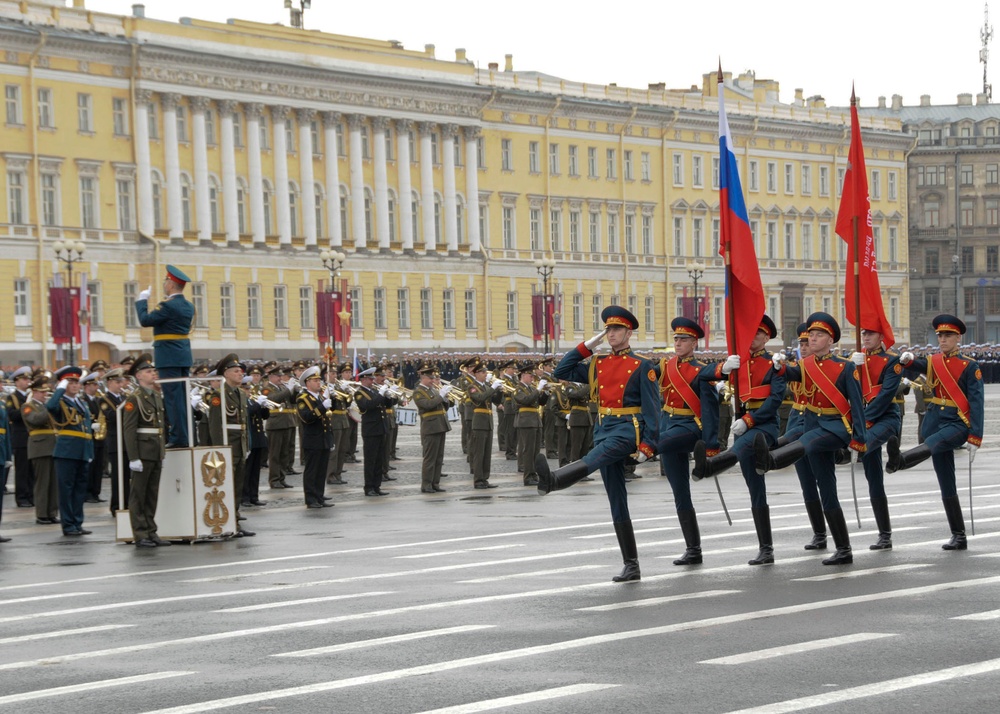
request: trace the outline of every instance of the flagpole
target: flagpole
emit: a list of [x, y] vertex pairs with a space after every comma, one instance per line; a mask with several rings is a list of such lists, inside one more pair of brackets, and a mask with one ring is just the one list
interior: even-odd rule
[[[856, 214], [852, 218], [853, 245], [854, 263], [854, 281], [853, 281], [855, 312], [856, 351], [861, 352], [862, 348], [861, 335], [860, 279], [859, 238], [859, 220]], [[857, 102], [854, 88], [852, 83], [852, 95], [851, 100], [852, 114], [856, 112], [856, 108]]]
[[[724, 263], [726, 294], [726, 314], [727, 344], [730, 354], [735, 354], [736, 346], [736, 332], [735, 305], [732, 287], [732, 277], [731, 250], [726, 250], [724, 257]], [[728, 375], [732, 393], [732, 409], [736, 419], [742, 418], [744, 414], [743, 404], [739, 397], [739, 381], [738, 370], [734, 370]], [[717, 78], [720, 104], [723, 100], [724, 81], [720, 59]], [[730, 219], [724, 210], [720, 219], [726, 222]], [[720, 168], [724, 157], [720, 156]], [[744, 356], [740, 355], [742, 361]]]

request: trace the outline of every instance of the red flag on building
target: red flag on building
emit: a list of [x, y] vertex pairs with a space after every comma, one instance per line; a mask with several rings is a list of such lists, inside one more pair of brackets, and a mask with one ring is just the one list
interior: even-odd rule
[[79, 343], [80, 335], [80, 325], [78, 317], [80, 306], [80, 293], [79, 288], [52, 287], [49, 291], [52, 341], [56, 344], [69, 344], [71, 337]]
[[891, 347], [895, 341], [891, 325], [885, 314], [878, 276], [876, 250], [873, 237], [869, 189], [855, 95], [852, 87], [851, 110], [851, 140], [840, 205], [836, 225], [836, 233], [847, 243], [848, 249], [845, 292], [846, 320], [855, 326], [860, 315], [860, 329], [880, 332], [887, 347]]

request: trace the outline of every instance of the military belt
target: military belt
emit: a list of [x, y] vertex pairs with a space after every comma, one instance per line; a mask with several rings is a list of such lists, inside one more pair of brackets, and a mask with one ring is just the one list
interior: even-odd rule
[[492, 414], [492, 410], [491, 409], [479, 408], [475, 408], [473, 413], [484, 414]]
[[423, 418], [427, 418], [446, 414], [445, 410], [442, 409], [426, 412], [420, 415], [422, 419]]
[[171, 340], [188, 340], [190, 335], [172, 334], [160, 334], [154, 336], [154, 342], [158, 341]]
[[57, 436], [67, 436], [85, 439], [88, 440], [92, 440], [92, 434], [73, 430], [63, 429], [55, 432]]
[[757, 409], [764, 405], [765, 400], [751, 400], [744, 403], [744, 408], [748, 410]]
[[589, 407], [585, 406], [572, 406], [571, 409], [573, 411], [584, 411], [589, 412]]
[[157, 428], [141, 427], [136, 429], [136, 433], [141, 434], [148, 434], [159, 435], [163, 433], [162, 428]]
[[665, 404], [662, 410], [672, 416], [695, 416], [695, 412], [691, 409], [683, 407], [672, 407]]
[[641, 412], [641, 407], [626, 407], [620, 408], [602, 407], [598, 407], [597, 412], [603, 416], [622, 416], [640, 414]]
[[537, 408], [532, 408], [534, 407], [525, 408], [523, 407], [518, 410], [520, 413], [531, 412], [536, 412], [537, 414]]
[[296, 414], [298, 410], [292, 409], [281, 408], [277, 409], [270, 410], [270, 414]]
[[823, 416], [841, 416], [840, 411], [836, 408], [827, 408], [817, 407], [807, 403], [804, 407], [815, 414]]
[[944, 398], [935, 397], [925, 400], [929, 403], [945, 407], [959, 408], [958, 407], [957, 403], [951, 400]]
[[40, 429], [38, 430], [33, 430], [29, 431], [29, 436], [42, 435], [52, 435], [58, 433], [52, 429]]
[[344, 410], [331, 410], [332, 415], [333, 414], [337, 414], [346, 415], [348, 411]]
[[792, 409], [793, 409], [800, 412], [804, 412], [806, 408], [806, 404], [798, 403], [797, 402], [792, 404]]

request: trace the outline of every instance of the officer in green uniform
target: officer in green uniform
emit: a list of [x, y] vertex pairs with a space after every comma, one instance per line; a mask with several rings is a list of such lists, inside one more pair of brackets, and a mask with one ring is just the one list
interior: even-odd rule
[[[518, 407], [515, 425], [518, 436], [518, 457], [519, 467], [523, 474], [523, 485], [538, 485], [539, 479], [535, 463], [536, 456], [540, 453], [541, 416], [540, 409], [548, 400], [548, 393], [536, 388], [533, 383], [534, 366], [530, 363], [524, 363], [518, 369], [521, 380], [513, 396], [514, 402]], [[538, 387], [543, 387], [544, 383], [540, 382]]]
[[[231, 461], [234, 484], [234, 501], [237, 511], [237, 524], [240, 519], [239, 507], [243, 490], [246, 459], [249, 454], [248, 413], [248, 397], [240, 388], [244, 374], [244, 367], [236, 354], [231, 353], [217, 363], [215, 371], [224, 378], [223, 384], [209, 394], [209, 429], [211, 445], [222, 446], [224, 442], [223, 432], [227, 434], [232, 456]], [[237, 525], [237, 537], [252, 536], [257, 534]], [[225, 389], [225, 416], [223, 413], [221, 393]]]
[[424, 365], [418, 372], [420, 376], [420, 384], [414, 389], [412, 399], [420, 415], [420, 433], [423, 459], [421, 474], [421, 493], [436, 493], [445, 491], [439, 484], [442, 472], [446, 435], [451, 429], [447, 416], [448, 403], [445, 396], [451, 389], [450, 385], [441, 386], [437, 369], [430, 365]]
[[58, 482], [55, 476], [53, 457], [55, 446], [55, 425], [51, 416], [45, 407], [45, 403], [52, 391], [48, 376], [40, 375], [30, 383], [30, 396], [20, 409], [20, 415], [23, 423], [27, 429], [27, 457], [32, 466], [34, 477], [33, 497], [37, 524], [59, 524]]
[[131, 476], [128, 508], [134, 543], [139, 548], [170, 546], [170, 542], [159, 538], [155, 521], [159, 485], [166, 444], [164, 403], [155, 386], [158, 375], [150, 354], [144, 353], [135, 360], [128, 372], [138, 385], [126, 400], [122, 412], [121, 426], [123, 443], [128, 460], [128, 468]]

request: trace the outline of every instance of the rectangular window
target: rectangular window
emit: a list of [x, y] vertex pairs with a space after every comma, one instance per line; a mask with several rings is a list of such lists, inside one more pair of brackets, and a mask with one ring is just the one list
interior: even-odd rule
[[355, 286], [349, 289], [349, 298], [351, 309], [350, 327], [354, 330], [360, 330], [363, 332], [364, 325], [363, 302], [362, 287]]
[[485, 149], [485, 141], [484, 137], [480, 136], [476, 140], [477, 160], [477, 164], [476, 168], [481, 169], [486, 168]]
[[692, 255], [695, 257], [701, 257], [703, 254], [703, 218], [692, 218]]
[[535, 141], [531, 141], [529, 144], [529, 173], [540, 173], [539, 145], [539, 142]]
[[300, 329], [307, 330], [313, 329], [314, 324], [313, 319], [313, 288], [310, 286], [299, 286], [299, 303]]
[[961, 249], [961, 270], [963, 273], [970, 274], [975, 271], [974, 260], [974, 248], [970, 246], [963, 246]]
[[130, 179], [120, 179], [116, 180], [118, 216], [118, 230], [129, 231], [135, 229], [134, 220], [135, 211], [134, 202], [133, 181]]
[[572, 302], [572, 322], [574, 332], [583, 332], [583, 293], [577, 293], [573, 295]]
[[422, 330], [428, 330], [432, 329], [432, 288], [420, 288], [420, 304], [421, 326]]
[[374, 327], [377, 329], [387, 329], [386, 304], [386, 291], [384, 287], [375, 287], [374, 292], [373, 308], [374, 314]]
[[651, 181], [651, 161], [649, 152], [641, 152], [641, 179], [643, 182], [647, 182]]
[[936, 275], [940, 274], [940, 270], [939, 251], [935, 249], [927, 249], [925, 252], [925, 264], [924, 273], [928, 275]]
[[21, 101], [21, 90], [19, 85], [6, 85], [5, 89], [6, 109], [6, 123], [9, 125], [19, 125], [23, 124], [22, 118]]
[[811, 166], [807, 164], [803, 164], [800, 169], [801, 175], [801, 194], [807, 196], [812, 194], [812, 179]]
[[898, 199], [898, 194], [897, 179], [898, 175], [896, 171], [889, 171], [887, 175], [887, 186], [888, 200], [895, 201]]
[[960, 167], [959, 173], [960, 185], [965, 186], [969, 186], [973, 185], [973, 169], [972, 165], [962, 164]]
[[80, 206], [81, 224], [83, 228], [97, 228], [97, 214], [96, 179], [89, 177], [80, 177]]
[[642, 252], [646, 255], [653, 255], [653, 216], [649, 215], [642, 215]]
[[178, 142], [187, 142], [187, 135], [186, 130], [187, 126], [186, 117], [187, 117], [186, 108], [182, 105], [178, 105], [176, 108], [176, 119]]
[[784, 193], [789, 195], [794, 193], [794, 165], [790, 163], [784, 163]]
[[14, 325], [21, 327], [27, 327], [31, 325], [31, 319], [30, 280], [26, 278], [15, 278], [13, 292], [14, 303], [13, 307], [14, 313]]
[[[394, 161], [394, 145], [392, 129], [387, 126], [384, 131], [385, 143], [385, 155], [387, 161]], [[313, 155], [318, 155], [320, 151], [318, 140], [318, 133], [315, 133], [312, 142]], [[460, 165], [459, 158], [461, 154], [458, 143], [456, 141], [456, 165]], [[313, 131], [318, 131], [316, 128], [317, 122], [312, 122]]]
[[25, 224], [25, 178], [23, 173], [19, 171], [8, 171], [7, 175], [8, 181], [8, 219], [11, 224]]
[[158, 139], [159, 137], [158, 129], [159, 125], [158, 118], [158, 104], [151, 102], [147, 105], [148, 131], [150, 139]]
[[870, 189], [871, 200], [881, 200], [881, 172], [877, 169], [872, 169], [871, 171], [869, 191]]
[[602, 304], [602, 297], [596, 293], [592, 298], [591, 304], [592, 320], [592, 329], [599, 331], [604, 328], [601, 320]]
[[569, 215], [569, 248], [571, 252], [582, 252], [581, 229], [581, 213], [578, 211], [571, 211]]
[[795, 224], [787, 221], [784, 225], [785, 245], [785, 256], [787, 260], [793, 260], [796, 258], [795, 249]]
[[54, 128], [54, 115], [52, 95], [52, 90], [48, 88], [39, 88], [37, 91], [38, 127], [43, 128]]
[[837, 197], [840, 197], [842, 195], [846, 168], [837, 168]]
[[554, 209], [550, 211], [550, 226], [551, 250], [555, 252], [562, 252], [562, 236], [561, 225], [562, 211]]
[[518, 301], [516, 292], [507, 292], [506, 297], [506, 316], [507, 330], [514, 333], [518, 328]]
[[964, 228], [971, 228], [974, 224], [974, 210], [975, 202], [972, 200], [966, 200], [964, 199], [960, 201], [960, 226]]
[[573, 177], [579, 176], [578, 155], [578, 147], [575, 145], [568, 145], [568, 174]]
[[684, 218], [680, 217], [675, 217], [673, 221], [673, 255], [677, 258], [686, 254], [684, 248], [685, 234]]
[[647, 295], [644, 300], [645, 314], [645, 319], [644, 328], [646, 332], [651, 334], [655, 332], [654, 311], [654, 299], [652, 295]]
[[802, 242], [802, 246], [803, 250], [802, 255], [803, 260], [812, 260], [813, 251], [812, 250], [812, 223], [803, 223], [801, 228]]
[[504, 206], [502, 210], [502, 222], [503, 244], [505, 250], [515, 250], [515, 234], [514, 207]]
[[683, 186], [684, 174], [683, 155], [675, 152], [672, 156], [672, 178], [674, 186]]
[[410, 324], [409, 288], [399, 288], [397, 291], [397, 312], [398, 328], [401, 330], [410, 330]]
[[694, 155], [691, 157], [692, 167], [692, 187], [699, 188], [703, 187], [703, 165], [702, 167], [703, 157], [700, 155]]
[[594, 147], [588, 147], [588, 177], [596, 179], [598, 176], [598, 170], [597, 149]]
[[135, 305], [139, 291], [138, 283], [134, 281], [124, 282], [123, 291], [125, 325], [127, 329], [137, 329], [140, 327], [135, 309]]
[[104, 323], [103, 316], [102, 284], [98, 281], [88, 281], [87, 285], [89, 305], [89, 315], [90, 325], [95, 328], [102, 328]]
[[432, 159], [432, 164], [436, 165], [440, 165], [439, 152], [439, 133], [436, 131], [431, 131], [431, 137]]
[[636, 251], [635, 236], [635, 213], [625, 213], [625, 220], [624, 228], [625, 236], [625, 249], [626, 255], [635, 255]]
[[935, 311], [940, 309], [940, 292], [939, 288], [926, 288], [924, 292], [924, 310], [929, 311]]
[[220, 285], [220, 304], [221, 326], [224, 329], [235, 329], [234, 292], [233, 284], [226, 283]]
[[719, 255], [720, 249], [720, 219], [716, 218], [712, 220], [712, 228], [711, 226], [712, 233], [711, 256]]
[[766, 187], [768, 193], [777, 193], [777, 167], [776, 162], [767, 162], [766, 167]]
[[269, 149], [269, 143], [270, 141], [268, 127], [268, 121], [267, 114], [261, 114], [258, 119], [259, 127], [259, 139], [260, 147], [263, 151]]
[[529, 212], [529, 224], [530, 246], [531, 250], [542, 250], [541, 229], [541, 210], [533, 207]]
[[631, 150], [625, 150], [623, 153], [623, 169], [624, 179], [629, 181], [634, 180], [632, 152]]
[[58, 175], [49, 173], [41, 174], [42, 196], [43, 224], [49, 226], [55, 226], [59, 224], [58, 179]]
[[888, 231], [888, 248], [889, 250], [888, 259], [892, 264], [898, 261], [898, 230], [896, 226], [889, 226]]
[[619, 252], [618, 239], [618, 214], [610, 211], [607, 215], [608, 220], [607, 225], [608, 251], [609, 253], [614, 254]]
[[829, 224], [820, 224], [820, 261], [826, 261], [830, 260], [830, 228]]
[[503, 171], [513, 171], [512, 160], [511, 139], [501, 139], [501, 166]]
[[991, 273], [996, 273], [1000, 272], [1000, 247], [996, 246], [987, 246], [986, 253], [986, 272]]
[[113, 131], [116, 136], [128, 136], [128, 117], [126, 105], [126, 100], [123, 98], [113, 98]]
[[825, 166], [819, 166], [819, 195], [822, 197], [828, 197], [830, 189], [829, 180], [829, 167]]
[[984, 202], [985, 213], [984, 211], [985, 225], [989, 227], [997, 228], [998, 224], [998, 204], [1000, 204], [1000, 200], [996, 199], [986, 199]]
[[589, 235], [590, 253], [601, 253], [600, 213], [596, 212], [590, 212], [589, 217]]
[[273, 306], [274, 326], [276, 330], [284, 330], [288, 328], [287, 289], [286, 285], [275, 285], [273, 288]]
[[759, 162], [756, 160], [750, 160], [748, 163], [748, 190], [753, 191], [759, 191]]
[[617, 177], [617, 164], [616, 149], [606, 149], [606, 178], [610, 180], [615, 180]]
[[557, 175], [560, 173], [559, 158], [559, 144], [550, 143], [549, 146], [549, 172], [553, 175]]
[[208, 329], [208, 323], [207, 284], [203, 282], [196, 282], [192, 284], [192, 303], [194, 310], [193, 327], [201, 329]]
[[996, 164], [987, 164], [985, 171], [985, 179], [987, 185], [997, 185], [1000, 181], [1000, 165]]
[[[361, 155], [363, 160], [369, 160], [371, 157], [371, 147], [369, 135], [369, 127], [365, 125], [360, 126], [361, 146]], [[291, 133], [289, 129], [290, 119], [286, 121], [286, 143]], [[288, 147], [289, 151], [294, 151], [292, 146], [289, 142]], [[434, 134], [432, 138], [436, 139], [436, 134]], [[434, 163], [437, 163], [435, 159]]]
[[758, 258], [762, 256], [760, 249], [760, 240], [759, 221], [751, 219], [750, 224], [751, 233], [753, 241], [755, 253]]
[[938, 201], [928, 201], [923, 204], [924, 222], [924, 228], [936, 228], [940, 226], [940, 209]]
[[773, 259], [778, 257], [777, 252], [777, 223], [773, 221], [768, 221], [766, 228], [767, 234], [766, 238], [767, 242], [767, 246], [766, 257]]
[[964, 289], [964, 312], [968, 314], [974, 314], [977, 312], [976, 305], [976, 295], [979, 288], [973, 287], [968, 287]]
[[472, 289], [466, 289], [464, 293], [465, 323], [465, 329], [469, 331], [477, 329], [477, 318], [476, 291]]
[[247, 287], [247, 299], [248, 327], [251, 329], [262, 329], [261, 291], [259, 284], [249, 284]]
[[78, 93], [77, 97], [78, 119], [78, 131], [88, 133], [93, 133], [92, 100], [91, 94]]
[[712, 157], [712, 188], [716, 190], [719, 189], [720, 183], [720, 166], [719, 157]]

